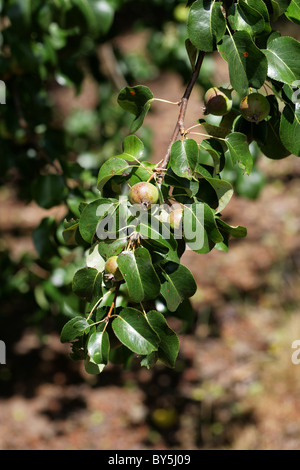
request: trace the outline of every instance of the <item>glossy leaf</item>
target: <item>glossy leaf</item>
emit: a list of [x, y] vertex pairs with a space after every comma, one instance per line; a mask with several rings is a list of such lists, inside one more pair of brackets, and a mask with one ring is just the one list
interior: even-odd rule
[[86, 301], [91, 302], [94, 297], [100, 297], [102, 294], [102, 273], [94, 268], [87, 267], [81, 269], [76, 272], [73, 278], [72, 287], [73, 291], [77, 296]]
[[97, 227], [99, 223], [107, 214], [112, 213], [115, 207], [116, 207], [117, 201], [113, 199], [108, 199], [102, 198], [94, 201], [89, 204], [84, 208], [79, 220], [79, 230], [82, 237], [86, 242], [91, 243], [96, 233]]
[[150, 89], [145, 86], [139, 85], [132, 87], [126, 87], [122, 89], [118, 96], [118, 104], [125, 110], [135, 115], [136, 116], [131, 126], [131, 132], [136, 132], [140, 128], [143, 123], [145, 117], [150, 108], [150, 104], [154, 97]]
[[156, 350], [157, 352], [160, 341], [159, 337], [151, 327], [149, 323], [141, 311], [126, 306], [112, 322], [112, 328], [119, 341], [136, 354], [147, 355]]
[[289, 37], [277, 37], [268, 44], [268, 48], [263, 50], [263, 51], [267, 58], [268, 64], [268, 76], [275, 80], [292, 85], [294, 81], [299, 79], [300, 75], [300, 44], [296, 39]]
[[226, 232], [230, 235], [236, 238], [244, 238], [247, 234], [247, 230], [245, 227], [241, 226], [232, 226], [228, 224], [222, 220], [221, 219], [217, 219], [217, 224], [220, 228], [221, 229]]
[[213, 247], [215, 243], [221, 242], [223, 238], [217, 227], [213, 211], [206, 203], [196, 202], [184, 208], [183, 217], [183, 222], [184, 238], [188, 247], [197, 253], [208, 253]]
[[106, 183], [113, 177], [117, 175], [121, 175], [126, 176], [130, 174], [131, 169], [131, 165], [121, 158], [111, 158], [102, 164], [98, 174], [97, 185], [98, 190], [101, 191]]
[[287, 10], [286, 13], [285, 13], [288, 19], [293, 22], [300, 25], [300, 4], [299, 0], [292, 0], [289, 5]]
[[107, 331], [102, 331], [104, 327], [104, 322], [99, 329], [98, 327], [97, 331], [93, 332], [89, 337], [87, 345], [87, 351], [90, 357], [91, 362], [98, 364], [107, 364], [109, 357], [110, 346], [109, 337]]
[[89, 327], [89, 325], [85, 318], [81, 316], [75, 316], [70, 320], [66, 323], [62, 329], [60, 339], [62, 343], [69, 342], [81, 336], [86, 332], [88, 331]]
[[179, 341], [177, 335], [168, 325], [163, 315], [157, 311], [153, 310], [147, 313], [147, 318], [150, 324], [150, 325], [160, 338], [160, 343], [158, 349], [158, 359], [164, 364], [168, 367], [174, 367], [179, 350]]
[[300, 156], [300, 103], [294, 103], [288, 102], [285, 107], [281, 116], [280, 129], [280, 137], [284, 146], [292, 153], [297, 156]]
[[140, 247], [133, 251], [125, 251], [120, 254], [117, 261], [120, 270], [123, 276], [127, 286], [130, 299], [137, 304], [142, 301], [156, 298], [160, 291], [160, 281], [153, 267], [149, 252], [145, 247]]
[[144, 149], [144, 145], [143, 143], [137, 136], [133, 135], [129, 135], [124, 139], [123, 144], [123, 153], [115, 157], [116, 158], [120, 158], [124, 159], [128, 161], [135, 161], [140, 159], [143, 155]]
[[218, 48], [222, 56], [228, 63], [230, 79], [231, 84], [235, 90], [243, 96], [247, 94], [249, 86], [258, 89], [263, 85], [267, 75], [267, 70], [268, 66], [266, 57], [255, 44], [247, 31], [239, 31], [234, 34], [229, 36], [225, 36], [222, 41], [218, 46]]
[[267, 137], [265, 142], [258, 142], [259, 147], [266, 157], [273, 159], [281, 159], [287, 157], [291, 153], [284, 145], [281, 138], [280, 133], [280, 129], [281, 113], [278, 108], [278, 104], [277, 99], [273, 95], [268, 96], [268, 100], [270, 104], [270, 112], [271, 118], [266, 122], [267, 130]]
[[188, 32], [188, 36], [192, 44], [199, 50], [207, 52], [211, 52], [216, 48], [216, 44], [220, 41], [224, 34], [226, 29], [226, 22], [221, 9], [222, 3], [209, 0], [197, 0], [191, 7], [189, 12], [187, 26]]
[[193, 276], [188, 268], [180, 264], [168, 262], [161, 266], [160, 265], [161, 283], [161, 293], [165, 300], [167, 305], [167, 309], [172, 312], [176, 310], [183, 300], [188, 298], [194, 295], [197, 289], [197, 286]]
[[253, 164], [253, 159], [251, 154], [249, 150], [249, 145], [246, 136], [243, 134], [238, 132], [234, 132], [229, 134], [225, 139], [231, 159], [233, 164], [238, 163], [240, 167], [244, 169], [246, 173], [250, 174]]
[[173, 171], [177, 176], [185, 178], [191, 180], [194, 171], [197, 163], [198, 157], [198, 145], [196, 141], [192, 139], [188, 139], [186, 140], [178, 140], [172, 145], [170, 159], [170, 164]]
[[238, 3], [234, 3], [229, 10], [228, 19], [229, 23], [233, 30], [240, 31], [246, 31], [252, 36], [264, 31], [265, 27], [265, 21], [263, 15], [256, 9], [251, 6], [245, 1], [239, 0]]

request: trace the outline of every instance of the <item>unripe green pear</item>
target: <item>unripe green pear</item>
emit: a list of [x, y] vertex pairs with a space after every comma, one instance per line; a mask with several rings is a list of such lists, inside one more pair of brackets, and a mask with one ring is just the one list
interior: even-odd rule
[[112, 256], [106, 261], [105, 266], [105, 272], [108, 274], [112, 274], [117, 281], [120, 281], [124, 279], [122, 274], [119, 269], [117, 262], [118, 256]]
[[204, 96], [205, 110], [205, 114], [210, 114], [218, 116], [222, 116], [228, 113], [232, 108], [232, 100], [228, 98], [228, 96], [216, 87], [208, 89]]
[[248, 121], [256, 123], [260, 122], [266, 118], [270, 112], [270, 106], [269, 102], [266, 97], [258, 93], [252, 93], [243, 98], [240, 104], [240, 108], [242, 116]]
[[140, 204], [148, 209], [152, 204], [156, 204], [159, 200], [159, 196], [158, 189], [152, 184], [148, 182], [139, 182], [130, 188], [128, 197], [131, 204]]
[[171, 211], [169, 216], [169, 220], [170, 226], [173, 230], [178, 230], [180, 227], [182, 223], [183, 209], [176, 209], [172, 211]]

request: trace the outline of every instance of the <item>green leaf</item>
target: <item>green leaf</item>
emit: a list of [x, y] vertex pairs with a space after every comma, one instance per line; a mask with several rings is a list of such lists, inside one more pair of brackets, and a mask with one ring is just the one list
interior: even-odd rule
[[97, 185], [98, 190], [101, 191], [106, 183], [113, 177], [117, 175], [122, 175], [125, 177], [130, 174], [131, 169], [131, 165], [121, 158], [111, 158], [103, 163], [100, 169], [98, 174]]
[[186, 39], [185, 44], [186, 49], [191, 66], [193, 72], [195, 69], [195, 65], [197, 57], [197, 48], [191, 43], [190, 39]]
[[50, 175], [41, 175], [33, 182], [32, 189], [32, 194], [33, 198], [37, 204], [45, 209], [48, 209], [54, 206], [61, 204], [67, 195], [67, 190], [65, 182], [64, 177], [60, 175], [48, 174]]
[[102, 273], [94, 268], [86, 267], [82, 268], [76, 272], [73, 278], [72, 285], [73, 292], [79, 297], [84, 300], [91, 302], [94, 297], [100, 297], [102, 294]]
[[232, 197], [234, 192], [231, 183], [227, 182], [227, 181], [216, 178], [205, 178], [207, 182], [208, 181], [215, 191], [218, 199], [218, 207], [216, 208], [216, 212], [220, 212], [224, 210], [224, 209], [227, 205]]
[[[214, 175], [218, 174], [221, 170], [223, 168], [225, 159], [223, 146], [219, 140], [214, 138], [209, 138], [211, 139], [203, 139], [200, 145], [200, 153], [202, 149], [203, 150], [209, 153], [213, 161], [215, 169], [214, 171]], [[228, 133], [226, 128], [226, 133], [221, 137], [225, 137]], [[210, 175], [206, 176], [210, 177]], [[198, 163], [201, 163], [201, 159], [200, 162]], [[203, 155], [198, 155], [201, 156]]]
[[164, 224], [163, 226], [158, 220], [156, 227], [154, 221], [150, 224], [141, 221], [135, 228], [136, 232], [141, 235], [142, 239], [148, 240], [152, 243], [154, 243], [157, 247], [162, 249], [164, 253], [169, 252], [176, 252], [177, 248], [177, 244], [176, 240], [173, 235]]
[[66, 323], [62, 329], [60, 339], [62, 343], [69, 342], [83, 335], [89, 329], [89, 325], [85, 318], [81, 316], [75, 316], [70, 320]]
[[94, 237], [96, 233], [97, 227], [99, 223], [107, 214], [112, 213], [118, 202], [117, 200], [111, 199], [106, 199], [98, 199], [85, 206], [79, 220], [79, 230], [82, 237], [87, 243], [92, 243]]
[[199, 182], [194, 180], [190, 180], [186, 178], [183, 178], [178, 176], [173, 172], [172, 168], [169, 167], [165, 175], [163, 182], [163, 184], [166, 184], [167, 186], [171, 186], [175, 188], [180, 188], [185, 189], [186, 193], [190, 196], [194, 195], [197, 193], [199, 186]]
[[130, 251], [126, 251], [121, 253], [118, 258], [118, 265], [126, 283], [130, 299], [134, 302], [138, 303], [144, 300], [154, 299], [159, 295], [160, 289], [160, 281], [153, 267], [149, 251], [143, 247], [139, 247], [134, 252]]
[[185, 298], [186, 299], [194, 295], [197, 289], [197, 285], [191, 272], [183, 265], [171, 262], [167, 262], [159, 267], [161, 275], [161, 293], [165, 300], [169, 311], [174, 312]]
[[268, 44], [268, 48], [263, 50], [263, 51], [267, 58], [268, 64], [268, 77], [278, 81], [286, 83], [290, 85], [300, 77], [300, 44], [296, 39], [289, 37], [277, 37]]
[[190, 249], [198, 253], [207, 253], [212, 249], [214, 244], [222, 241], [223, 238], [217, 227], [213, 211], [206, 203], [197, 202], [185, 207], [183, 213], [183, 222], [184, 238], [187, 245]]
[[157, 352], [160, 341], [159, 337], [151, 327], [149, 323], [141, 311], [126, 306], [121, 312], [112, 322], [112, 327], [115, 334], [121, 343], [136, 354], [147, 355], [156, 350]]
[[150, 324], [150, 325], [160, 338], [160, 343], [158, 349], [158, 358], [162, 363], [168, 367], [174, 367], [179, 350], [179, 341], [177, 335], [168, 325], [163, 315], [157, 311], [153, 310], [147, 313], [147, 318]]
[[246, 31], [252, 36], [253, 36], [265, 30], [265, 22], [264, 18], [260, 12], [256, 9], [251, 6], [245, 1], [239, 0], [238, 3], [234, 3], [229, 9], [228, 19], [229, 23], [233, 30], [240, 31]]
[[234, 132], [229, 134], [225, 139], [231, 159], [233, 164], [239, 163], [239, 166], [246, 171], [246, 173], [250, 174], [253, 164], [253, 159], [251, 154], [249, 150], [249, 145], [246, 136], [243, 134], [238, 132]]
[[139, 159], [143, 156], [144, 149], [144, 145], [143, 143], [137, 136], [133, 135], [129, 135], [124, 139], [123, 144], [123, 153], [115, 157], [115, 158], [119, 158], [124, 159], [128, 161], [135, 161]]
[[280, 137], [284, 146], [292, 153], [297, 156], [300, 156], [300, 103], [294, 103], [288, 102], [285, 107], [281, 116], [280, 127]]
[[221, 40], [226, 30], [226, 22], [221, 9], [222, 4], [223, 3], [209, 0], [197, 0], [192, 6], [189, 12], [187, 24], [188, 36], [192, 44], [199, 50], [207, 52], [211, 52], [216, 48], [216, 44]]
[[174, 173], [180, 177], [186, 178], [190, 180], [192, 179], [192, 176], [196, 166], [198, 158], [198, 145], [196, 141], [192, 139], [188, 139], [183, 141], [181, 140], [175, 141], [171, 148], [170, 163], [171, 167]]
[[231, 84], [235, 90], [243, 96], [247, 94], [249, 86], [258, 89], [263, 85], [267, 76], [267, 70], [268, 66], [266, 57], [254, 43], [250, 35], [245, 31], [239, 31], [232, 35], [224, 37], [222, 42], [217, 46], [222, 56], [228, 63], [230, 79]]
[[221, 219], [217, 219], [217, 224], [220, 228], [221, 229], [226, 232], [230, 235], [236, 238], [244, 238], [247, 234], [247, 230], [245, 227], [241, 226], [232, 226], [228, 224], [222, 220]]
[[295, 23], [300, 25], [300, 4], [299, 0], [292, 0], [288, 7], [288, 8], [285, 14], [289, 20]]
[[139, 85], [132, 87], [126, 87], [121, 90], [118, 96], [118, 104], [125, 110], [135, 115], [136, 116], [131, 126], [131, 132], [136, 132], [140, 128], [143, 123], [144, 119], [150, 108], [150, 104], [154, 97], [150, 89], [145, 86]]
[[[291, 152], [285, 147], [281, 139], [280, 133], [280, 129], [281, 113], [278, 108], [278, 103], [276, 98], [272, 95], [267, 97], [270, 104], [270, 112], [271, 118], [266, 122], [267, 130], [267, 137], [265, 142], [258, 141], [259, 147], [266, 157], [273, 159], [281, 159], [289, 156]], [[288, 124], [287, 128], [290, 126]]]
[[89, 33], [95, 36], [106, 34], [109, 30], [112, 24], [114, 16], [114, 10], [109, 2], [105, 0], [72, 0], [78, 7], [83, 16], [84, 17], [89, 29]]
[[96, 375], [102, 372], [105, 367], [106, 364], [96, 364], [92, 362], [89, 356], [87, 356], [84, 361], [84, 366], [85, 370], [87, 373], [92, 375]]
[[124, 250], [128, 243], [128, 240], [127, 235], [123, 237], [118, 238], [115, 240], [107, 240], [103, 241], [98, 244], [98, 250], [100, 255], [106, 260], [112, 256], [116, 256], [118, 255]]
[[249, 6], [250, 7], [258, 12], [263, 18], [265, 22], [265, 30], [267, 33], [271, 32], [270, 19], [268, 9], [264, 1], [262, 0], [245, 0], [245, 1]]
[[132, 186], [137, 183], [143, 181], [147, 181], [149, 178], [153, 173], [152, 169], [155, 168], [156, 164], [149, 162], [144, 161], [141, 165], [140, 165], [136, 167], [132, 170], [129, 182], [131, 186]]
[[271, 4], [272, 10], [272, 16], [274, 21], [276, 21], [287, 9], [289, 5], [291, 0], [269, 0]]
[[100, 330], [94, 332], [89, 336], [87, 346], [87, 350], [90, 357], [91, 362], [98, 364], [107, 364], [109, 356], [110, 347], [109, 336], [107, 331], [102, 331], [104, 327], [104, 322], [101, 326]]

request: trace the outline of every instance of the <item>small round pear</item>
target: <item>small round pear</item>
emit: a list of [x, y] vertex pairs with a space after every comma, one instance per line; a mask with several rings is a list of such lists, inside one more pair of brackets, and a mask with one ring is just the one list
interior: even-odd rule
[[105, 266], [105, 272], [108, 274], [112, 274], [117, 281], [120, 281], [124, 279], [122, 274], [119, 269], [117, 262], [118, 256], [112, 256], [106, 261]]
[[270, 106], [269, 102], [265, 96], [259, 93], [251, 93], [242, 99], [240, 106], [241, 114], [247, 121], [252, 122], [257, 124], [263, 120], [269, 115], [270, 111]]
[[205, 115], [210, 114], [218, 116], [223, 116], [228, 113], [229, 113], [232, 108], [232, 100], [228, 98], [228, 96], [216, 87], [211, 87], [213, 88], [208, 89], [204, 96], [205, 110]]
[[158, 189], [154, 185], [149, 182], [139, 182], [132, 186], [129, 192], [128, 198], [131, 204], [139, 204], [148, 209], [152, 204], [156, 204], [159, 200], [159, 196]]

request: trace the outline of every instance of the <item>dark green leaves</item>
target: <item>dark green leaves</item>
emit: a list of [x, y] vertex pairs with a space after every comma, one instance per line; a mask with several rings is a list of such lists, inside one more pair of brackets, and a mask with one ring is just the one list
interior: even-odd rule
[[152, 328], [160, 338], [160, 343], [158, 347], [158, 359], [164, 364], [168, 367], [174, 367], [176, 359], [178, 354], [179, 348], [179, 342], [178, 338], [176, 334], [168, 325], [163, 315], [155, 310], [151, 310], [153, 311], [148, 312], [147, 317], [149, 323]]
[[257, 1], [248, 2], [241, 0], [239, 0], [238, 3], [234, 3], [229, 10], [228, 20], [233, 30], [238, 31], [244, 31], [248, 32], [252, 36], [258, 34], [265, 30], [265, 21], [264, 16], [268, 18], [268, 12], [266, 7], [263, 2]]
[[234, 34], [229, 36], [225, 36], [218, 48], [222, 56], [228, 63], [230, 79], [231, 84], [235, 90], [243, 96], [247, 94], [248, 88], [251, 87], [258, 89], [263, 85], [267, 77], [267, 72], [268, 66], [266, 57], [255, 44], [247, 31], [239, 31]]
[[160, 274], [162, 285], [161, 289], [161, 293], [165, 299], [167, 304], [167, 308], [172, 312], [176, 310], [183, 300], [188, 298], [194, 295], [196, 291], [197, 287], [193, 276], [189, 270], [185, 266], [172, 262], [168, 262], [160, 267]]
[[101, 297], [102, 293], [102, 274], [97, 269], [93, 268], [86, 267], [81, 269], [76, 272], [73, 279], [72, 286], [73, 291], [77, 296], [86, 301], [91, 302], [94, 297]]
[[118, 201], [109, 199], [101, 198], [103, 199], [98, 199], [92, 202], [85, 207], [80, 217], [79, 222], [79, 230], [82, 237], [87, 243], [92, 243], [94, 236], [95, 236], [97, 227], [99, 223], [106, 215], [112, 213]]
[[98, 174], [97, 187], [100, 192], [106, 183], [112, 178], [117, 175], [123, 175], [130, 172], [130, 165], [124, 159], [120, 158], [111, 158], [105, 162], [101, 167]]
[[134, 252], [130, 251], [123, 251], [118, 258], [118, 266], [126, 282], [130, 299], [136, 303], [142, 302], [144, 300], [154, 299], [159, 295], [160, 289], [160, 281], [153, 267], [149, 251], [143, 247], [139, 247]]
[[69, 342], [73, 340], [78, 337], [82, 336], [89, 328], [89, 325], [85, 318], [81, 316], [77, 316], [75, 317], [74, 317], [65, 324], [61, 332], [61, 336], [60, 338], [62, 343]]
[[187, 26], [188, 28], [188, 35], [191, 42], [198, 50], [209, 52], [213, 51], [216, 47], [216, 45], [222, 38], [226, 29], [226, 22], [221, 9], [222, 3], [209, 0], [197, 0], [192, 6], [189, 13]]
[[123, 309], [121, 313], [113, 320], [112, 325], [113, 330], [118, 339], [128, 348], [136, 354], [147, 355], [155, 351], [157, 351], [160, 340], [158, 336], [152, 328], [150, 327], [148, 322], [144, 316], [143, 313], [135, 309], [127, 307]]
[[300, 156], [300, 103], [287, 103], [284, 109], [281, 117], [280, 128], [280, 137], [284, 146], [292, 153], [297, 156]]
[[153, 95], [149, 88], [145, 86], [139, 85], [134, 87], [126, 87], [122, 89], [118, 96], [118, 104], [125, 110], [135, 115], [135, 118], [131, 126], [131, 132], [136, 132], [140, 128], [143, 123], [144, 119], [150, 108], [150, 104], [153, 99]]
[[43, 208], [48, 209], [54, 206], [61, 204], [63, 200], [67, 195], [67, 191], [65, 181], [63, 176], [51, 174], [52, 175], [42, 175], [37, 178], [33, 184], [32, 189], [33, 197], [36, 202]]

